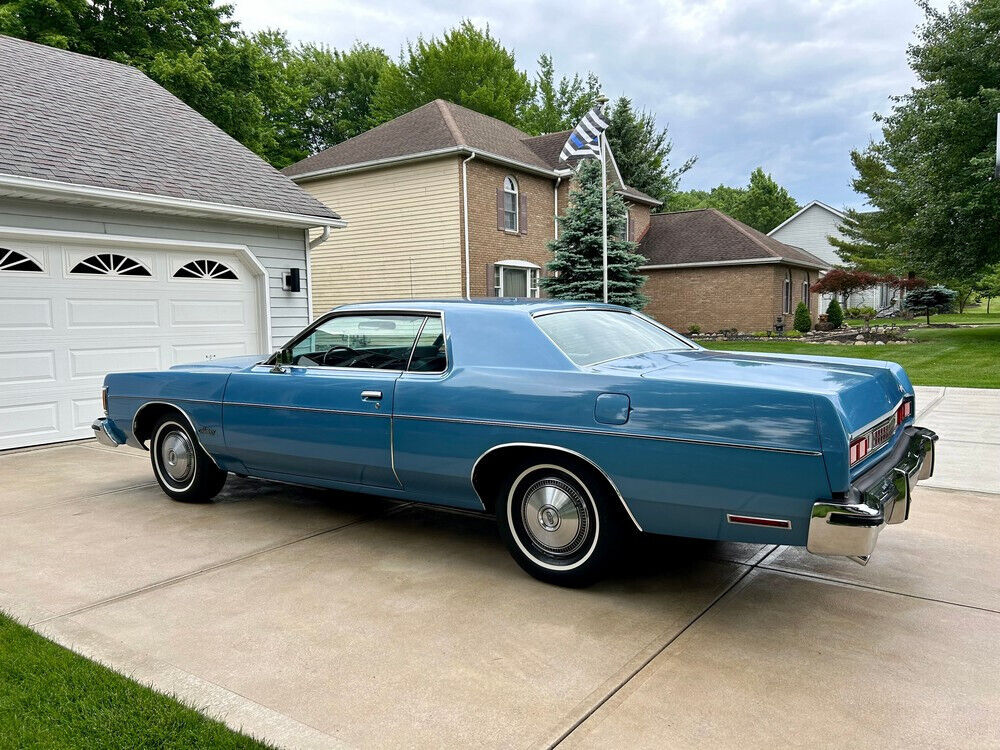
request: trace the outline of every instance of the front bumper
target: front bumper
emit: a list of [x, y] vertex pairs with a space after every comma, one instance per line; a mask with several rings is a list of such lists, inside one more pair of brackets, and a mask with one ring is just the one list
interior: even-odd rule
[[905, 428], [904, 435], [891, 454], [856, 479], [843, 501], [822, 501], [814, 503], [810, 521], [807, 544], [808, 552], [820, 555], [848, 556], [864, 565], [874, 550], [879, 533], [885, 525], [902, 523], [908, 518], [912, 497], [911, 492], [918, 482], [933, 475], [936, 433], [924, 428], [911, 426]]
[[122, 436], [107, 417], [102, 417], [97, 419], [93, 422], [92, 426], [96, 439], [102, 444], [111, 447], [117, 447], [125, 443], [126, 439], [123, 434]]

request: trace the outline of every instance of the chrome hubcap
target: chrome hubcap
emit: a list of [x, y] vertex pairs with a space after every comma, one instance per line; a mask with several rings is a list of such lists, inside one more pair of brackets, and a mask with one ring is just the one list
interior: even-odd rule
[[569, 484], [557, 478], [549, 477], [540, 480], [531, 485], [523, 495], [521, 511], [524, 526], [533, 542], [550, 554], [557, 556], [569, 556], [580, 550], [586, 539], [590, 526], [590, 513], [579, 492]]
[[160, 450], [161, 464], [168, 477], [174, 482], [183, 483], [189, 478], [193, 470], [194, 464], [193, 447], [189, 438], [183, 431], [173, 430], [166, 435], [161, 442]]

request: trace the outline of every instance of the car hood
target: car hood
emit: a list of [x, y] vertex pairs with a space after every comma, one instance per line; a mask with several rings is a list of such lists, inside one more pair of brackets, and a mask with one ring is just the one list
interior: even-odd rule
[[858, 429], [890, 411], [910, 389], [896, 377], [891, 363], [874, 360], [814, 356], [695, 350], [679, 352], [654, 352], [618, 361], [613, 365], [614, 369], [630, 371], [644, 378], [716, 384], [825, 395], [838, 404], [850, 431]]
[[210, 370], [215, 371], [236, 371], [247, 370], [266, 359], [266, 355], [244, 355], [212, 359], [194, 363], [176, 364], [169, 369], [173, 370], [198, 371]]

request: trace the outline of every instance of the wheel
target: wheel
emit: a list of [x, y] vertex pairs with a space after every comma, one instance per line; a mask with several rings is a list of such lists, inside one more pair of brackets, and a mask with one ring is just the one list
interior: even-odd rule
[[605, 571], [621, 539], [622, 525], [614, 496], [598, 473], [581, 462], [560, 459], [559, 463], [524, 462], [515, 467], [498, 490], [496, 513], [501, 534], [513, 557], [524, 570], [539, 580], [557, 585], [580, 587], [592, 584]]
[[153, 470], [159, 484], [165, 493], [174, 500], [195, 503], [209, 502], [220, 492], [227, 479], [227, 473], [218, 468], [199, 444], [186, 420], [172, 415], [167, 415], [158, 419], [153, 428], [150, 451]]

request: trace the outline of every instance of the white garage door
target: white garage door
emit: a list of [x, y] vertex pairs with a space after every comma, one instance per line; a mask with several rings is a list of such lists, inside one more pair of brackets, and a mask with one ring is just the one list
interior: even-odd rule
[[39, 444], [91, 436], [90, 423], [101, 413], [100, 388], [107, 372], [162, 369], [175, 364], [263, 351], [261, 283], [238, 254], [179, 249], [159, 249], [0, 240], [0, 449]]

